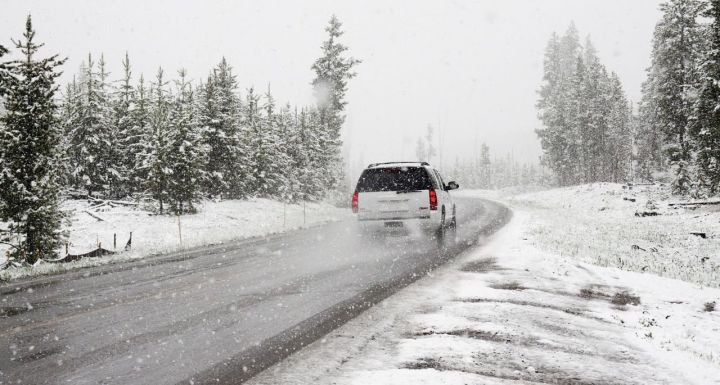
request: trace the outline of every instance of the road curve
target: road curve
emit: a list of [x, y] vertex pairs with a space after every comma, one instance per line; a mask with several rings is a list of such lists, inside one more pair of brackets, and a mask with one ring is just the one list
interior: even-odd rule
[[84, 269], [60, 275], [24, 280], [0, 285], [0, 384], [20, 383], [29, 384], [235, 384], [240, 383], [320, 337], [453, 257], [504, 225], [510, 217], [510, 211], [500, 204], [476, 198], [458, 198], [458, 245], [440, 254], [434, 242], [422, 237], [392, 237], [371, 241], [359, 237], [353, 221], [340, 222], [265, 238], [234, 242], [129, 263]]

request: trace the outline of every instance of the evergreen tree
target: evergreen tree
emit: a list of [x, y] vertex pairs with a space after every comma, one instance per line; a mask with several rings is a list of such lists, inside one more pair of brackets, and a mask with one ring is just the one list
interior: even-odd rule
[[123, 77], [120, 81], [117, 91], [112, 103], [112, 124], [117, 138], [113, 142], [113, 154], [118, 158], [113, 160], [114, 166], [118, 173], [117, 181], [120, 185], [117, 190], [116, 196], [128, 195], [137, 191], [132, 181], [132, 174], [135, 167], [135, 155], [132, 149], [137, 149], [137, 146], [142, 137], [141, 133], [134, 132], [135, 125], [134, 118], [134, 108], [135, 90], [132, 84], [132, 72], [128, 53], [126, 52], [125, 57], [122, 62], [123, 73]]
[[436, 150], [433, 144], [433, 128], [431, 125], [427, 125], [425, 136], [418, 139], [416, 143], [416, 156], [418, 161], [431, 162], [432, 158], [436, 155]]
[[237, 82], [227, 61], [223, 58], [200, 91], [199, 99], [198, 114], [199, 123], [204, 132], [204, 143], [209, 147], [207, 170], [209, 176], [207, 190], [211, 195], [218, 195], [223, 194], [231, 198], [242, 198], [247, 196], [247, 184], [251, 182], [247, 180], [247, 151], [242, 140], [240, 108], [240, 102], [237, 93]]
[[543, 163], [553, 170], [560, 185], [569, 185], [578, 181], [579, 144], [578, 131], [573, 124], [573, 120], [577, 120], [577, 111], [581, 107], [570, 103], [576, 100], [581, 78], [583, 74], [577, 73], [580, 64], [578, 60], [581, 48], [576, 28], [572, 23], [562, 38], [553, 33], [545, 51], [543, 82], [539, 92], [540, 96], [537, 105], [543, 127], [536, 131], [540, 139], [543, 150]]
[[[697, 19], [705, 4], [699, 0], [670, 0], [660, 6], [663, 13], [662, 19], [657, 24], [654, 32], [651, 69], [654, 95], [651, 96], [656, 107], [655, 122], [657, 128], [663, 135], [668, 159], [676, 174], [675, 193], [686, 193], [685, 174], [689, 172], [690, 163], [692, 159], [692, 148], [687, 131], [692, 112], [692, 86], [697, 83], [698, 75], [695, 64], [697, 60], [701, 41], [701, 29]], [[682, 168], [678, 162], [683, 162]]]
[[145, 154], [152, 135], [150, 120], [151, 103], [149, 99], [150, 93], [145, 84], [144, 76], [140, 74], [139, 82], [134, 91], [130, 94], [132, 107], [129, 111], [129, 128], [121, 142], [125, 154], [124, 163], [132, 167], [128, 169], [128, 191], [130, 194], [144, 192], [148, 169], [144, 167], [144, 158], [143, 154]]
[[261, 133], [265, 149], [270, 155], [267, 159], [267, 163], [260, 167], [264, 176], [261, 185], [261, 190], [258, 191], [259, 195], [269, 197], [282, 197], [284, 188], [288, 182], [284, 170], [288, 167], [290, 160], [286, 152], [284, 140], [288, 130], [283, 120], [282, 111], [276, 111], [275, 101], [268, 86], [268, 90], [265, 96], [265, 103], [263, 107], [265, 113], [261, 120]]
[[479, 184], [481, 188], [492, 189], [493, 185], [490, 155], [490, 151], [489, 147], [486, 143], [482, 143], [481, 147], [479, 163]]
[[702, 14], [711, 20], [708, 31], [709, 40], [700, 69], [702, 75], [697, 100], [694, 107], [696, 118], [692, 123], [692, 128], [691, 132], [697, 143], [697, 160], [702, 184], [707, 184], [710, 194], [717, 194], [720, 190], [720, 0], [710, 0], [710, 7]]
[[12, 246], [10, 256], [32, 264], [41, 258], [54, 256], [60, 243], [62, 214], [58, 207], [59, 194], [58, 173], [60, 130], [56, 117], [57, 107], [54, 99], [57, 88], [55, 81], [61, 75], [56, 69], [65, 62], [56, 55], [39, 60], [35, 57], [42, 44], [36, 44], [30, 15], [27, 17], [24, 39], [14, 43], [24, 57], [20, 60], [4, 63], [2, 68], [10, 74], [1, 80], [6, 87], [4, 104], [6, 113], [1, 119], [0, 130], [0, 213], [0, 219], [9, 222], [9, 227], [0, 234], [0, 241]]
[[120, 146], [121, 133], [118, 126], [119, 120], [114, 110], [113, 88], [109, 80], [109, 74], [106, 70], [106, 64], [104, 59], [104, 55], [101, 55], [98, 65], [99, 80], [98, 85], [101, 104], [101, 118], [102, 126], [105, 131], [104, 135], [107, 139], [102, 143], [104, 146], [104, 153], [98, 160], [105, 172], [105, 191], [108, 196], [117, 198], [122, 196], [124, 173], [122, 169], [122, 149]]
[[169, 120], [170, 106], [170, 98], [166, 87], [168, 83], [164, 78], [164, 73], [161, 67], [156, 74], [156, 81], [152, 85], [152, 92], [149, 115], [149, 122], [150, 134], [146, 139], [144, 150], [141, 154], [142, 161], [141, 168], [146, 171], [147, 178], [145, 182], [146, 189], [158, 203], [160, 215], [165, 212], [165, 204], [168, 200], [169, 178], [172, 172], [169, 156], [170, 128]]
[[657, 68], [648, 68], [648, 78], [642, 85], [642, 96], [638, 108], [638, 115], [634, 122], [635, 130], [634, 141], [636, 148], [636, 153], [635, 158], [637, 169], [637, 176], [643, 180], [650, 181], [654, 180], [653, 173], [665, 169], [666, 164], [663, 149], [664, 140], [662, 134], [657, 128], [657, 104], [655, 88], [656, 82], [654, 72]]
[[204, 185], [204, 191], [212, 196], [221, 195], [225, 188], [225, 184], [223, 180], [222, 152], [221, 148], [222, 140], [221, 132], [219, 128], [217, 97], [214, 76], [211, 74], [205, 83], [198, 86], [196, 90], [195, 101], [195, 124], [199, 129], [203, 137], [203, 144], [207, 147], [208, 151], [207, 163], [204, 168], [207, 173]]
[[608, 119], [610, 111], [610, 99], [611, 95], [610, 82], [606, 69], [601, 63], [591, 42], [588, 38], [584, 47], [584, 60], [586, 71], [585, 83], [581, 85], [585, 102], [587, 126], [580, 128], [582, 162], [581, 167], [583, 176], [581, 181], [588, 183], [598, 181], [610, 181], [607, 153], [611, 150], [608, 145], [610, 140]]
[[[7, 66], [0, 62], [0, 99], [4, 96], [7, 91], [8, 83], [10, 75], [6, 67]], [[0, 59], [8, 52], [7, 48], [0, 44]]]
[[266, 179], [273, 153], [268, 142], [268, 137], [264, 131], [264, 127], [260, 111], [260, 96], [256, 94], [252, 87], [246, 91], [245, 101], [242, 106], [243, 126], [245, 130], [251, 153], [248, 165], [250, 170], [248, 183], [247, 187], [249, 192], [254, 195], [264, 195], [269, 189]]
[[64, 91], [59, 115], [59, 123], [62, 134], [61, 138], [60, 153], [61, 162], [60, 163], [60, 185], [66, 187], [73, 186], [74, 180], [73, 181], [72, 143], [71, 138], [76, 124], [79, 120], [78, 115], [80, 111], [80, 89], [74, 77], [72, 82], [67, 84]]
[[277, 120], [282, 156], [276, 163], [280, 166], [280, 170], [284, 183], [279, 187], [278, 194], [279, 198], [285, 202], [294, 202], [298, 200], [300, 189], [300, 174], [302, 171], [300, 165], [302, 153], [307, 150], [302, 148], [298, 124], [298, 113], [296, 108], [293, 113], [290, 104], [286, 104], [280, 111]]
[[416, 142], [416, 147], [415, 151], [416, 157], [419, 161], [427, 161], [428, 158], [427, 149], [424, 142], [422, 138], [418, 138]]
[[303, 147], [306, 151], [308, 163], [304, 172], [302, 184], [303, 200], [316, 200], [322, 198], [328, 189], [326, 171], [325, 142], [323, 138], [323, 133], [321, 129], [321, 121], [320, 114], [317, 109], [312, 108], [302, 111], [300, 132], [301, 132]]
[[603, 158], [607, 166], [607, 176], [606, 180], [617, 183], [631, 179], [632, 152], [632, 113], [630, 105], [625, 96], [620, 79], [615, 73], [612, 73], [610, 79], [609, 108], [609, 112], [607, 116], [609, 131], [607, 137], [606, 150]]
[[206, 154], [205, 147], [202, 143], [202, 136], [196, 125], [196, 121], [194, 117], [193, 90], [186, 78], [186, 70], [179, 70], [180, 78], [176, 85], [177, 92], [171, 106], [169, 116], [169, 135], [167, 155], [167, 163], [171, 170], [168, 177], [167, 196], [171, 211], [176, 214], [191, 213], [196, 211], [195, 205], [201, 199], [202, 180], [204, 176], [203, 168], [206, 163]]
[[[630, 108], [619, 80], [615, 74], [610, 75], [600, 60], [589, 38], [583, 47], [578, 42], [576, 30], [572, 24], [562, 39], [553, 33], [546, 49], [543, 81], [537, 106], [543, 127], [537, 131], [543, 151], [542, 163], [550, 168], [555, 175], [558, 184], [564, 185], [602, 181], [619, 181], [629, 177], [632, 163], [632, 144]], [[504, 165], [509, 171], [505, 172], [513, 183], [522, 180], [525, 168], [510, 159]], [[574, 55], [574, 65], [570, 66], [570, 55]]]
[[334, 14], [325, 30], [328, 34], [328, 39], [322, 45], [322, 55], [312, 64], [312, 69], [315, 73], [315, 78], [312, 83], [317, 101], [319, 120], [319, 126], [322, 131], [321, 137], [323, 152], [322, 166], [325, 171], [324, 180], [327, 186], [338, 187], [343, 180], [341, 153], [342, 142], [340, 137], [341, 129], [345, 119], [344, 110], [347, 103], [345, 99], [348, 81], [357, 75], [353, 70], [361, 61], [346, 55], [347, 47], [338, 41], [343, 33], [341, 29], [342, 25]]
[[577, 55], [575, 71], [571, 77], [571, 82], [566, 93], [565, 110], [564, 124], [558, 135], [563, 136], [562, 142], [565, 146], [563, 163], [566, 180], [569, 184], [589, 182], [591, 178], [589, 174], [592, 157], [591, 151], [593, 138], [591, 105], [594, 101], [593, 90], [590, 71], [582, 55]]
[[72, 123], [71, 142], [71, 161], [73, 165], [72, 175], [77, 187], [84, 188], [89, 195], [110, 193], [116, 175], [112, 165], [113, 159], [108, 155], [112, 153], [113, 132], [111, 124], [111, 115], [106, 82], [107, 73], [104, 72], [104, 65], [100, 65], [100, 72], [95, 72], [94, 63], [90, 54], [88, 58], [80, 85], [81, 90], [78, 105], [77, 121]]

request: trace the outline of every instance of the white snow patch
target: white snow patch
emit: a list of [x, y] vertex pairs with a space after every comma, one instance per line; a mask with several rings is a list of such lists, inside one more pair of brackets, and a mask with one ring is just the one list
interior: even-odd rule
[[[151, 255], [178, 251], [194, 247], [221, 243], [245, 238], [268, 235], [342, 219], [350, 216], [350, 210], [336, 207], [326, 203], [306, 203], [305, 211], [302, 204], [288, 204], [266, 199], [249, 199], [251, 200], [203, 201], [197, 214], [179, 216], [151, 215], [145, 211], [122, 206], [112, 207], [106, 206], [97, 211], [90, 211], [94, 216], [87, 213], [92, 205], [80, 200], [70, 200], [63, 203], [62, 209], [71, 212], [71, 223], [68, 250], [70, 254], [86, 253], [97, 248], [100, 243], [103, 248], [120, 252], [115, 255], [96, 258], [88, 258], [68, 263], [41, 263], [31, 268], [10, 268], [0, 271], [0, 280], [9, 280], [21, 277], [59, 272], [81, 267], [92, 266], [141, 258]], [[130, 236], [132, 231], [132, 251], [124, 252], [124, 247]], [[114, 234], [117, 238], [116, 245], [112, 245]], [[6, 249], [0, 249], [0, 255], [4, 256]], [[104, 219], [99, 221], [96, 217]]]
[[[602, 266], [610, 266], [632, 271], [645, 272], [715, 287], [720, 287], [720, 205], [676, 207], [668, 205], [680, 200], [670, 195], [669, 187], [664, 185], [626, 185], [607, 183], [598, 183], [505, 197], [511, 207], [528, 212], [532, 218], [527, 236], [544, 249], [565, 256]], [[706, 239], [690, 234], [694, 232], [705, 233]], [[653, 213], [657, 216], [635, 216]]]

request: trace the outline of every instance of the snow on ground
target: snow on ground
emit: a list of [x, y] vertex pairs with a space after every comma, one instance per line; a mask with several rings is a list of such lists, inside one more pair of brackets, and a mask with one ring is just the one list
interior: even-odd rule
[[519, 384], [546, 383], [581, 384], [720, 384], [720, 311], [705, 311], [705, 303], [720, 301], [720, 289], [704, 287], [693, 283], [609, 267], [602, 267], [579, 261], [573, 256], [543, 251], [533, 237], [537, 232], [535, 212], [516, 207], [512, 222], [491, 240], [489, 245], [465, 253], [451, 263], [413, 284], [306, 348], [251, 380], [251, 384]]
[[[720, 205], [673, 208], [668, 203], [681, 201], [671, 196], [667, 186], [651, 185], [626, 186], [618, 184], [599, 183], [565, 188], [514, 196], [507, 200], [511, 207], [528, 211], [533, 218], [529, 236], [545, 249], [580, 260], [598, 265], [618, 267], [625, 270], [654, 273], [663, 276], [716, 287], [720, 287]], [[706, 233], [706, 239], [690, 234], [694, 232]], [[657, 216], [635, 216], [656, 212]]]
[[[75, 268], [139, 258], [154, 254], [166, 253], [203, 245], [216, 244], [232, 240], [272, 234], [344, 218], [350, 215], [348, 209], [335, 207], [324, 203], [306, 203], [304, 220], [302, 204], [285, 205], [281, 202], [264, 199], [249, 199], [251, 200], [204, 201], [197, 214], [179, 216], [151, 215], [145, 211], [123, 206], [113, 207], [106, 206], [101, 210], [90, 210], [95, 217], [85, 212], [92, 206], [83, 200], [70, 200], [63, 203], [62, 209], [71, 212], [71, 222], [69, 240], [69, 254], [85, 253], [95, 249], [99, 243], [106, 249], [113, 250], [113, 234], [117, 236], [116, 250], [120, 254], [98, 258], [90, 258], [68, 263], [42, 263], [32, 268], [9, 268], [0, 272], [0, 280], [7, 280], [30, 275], [53, 273]], [[132, 247], [130, 252], [122, 252], [130, 236], [132, 231]], [[0, 249], [0, 255], [4, 255], [4, 250]]]

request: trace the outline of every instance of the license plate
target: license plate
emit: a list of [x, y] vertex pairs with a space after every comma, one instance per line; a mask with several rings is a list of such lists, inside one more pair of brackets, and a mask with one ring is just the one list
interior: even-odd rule
[[385, 222], [384, 224], [386, 228], [402, 228], [404, 223], [397, 221], [393, 222]]

